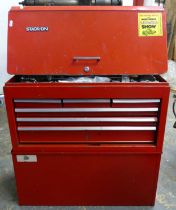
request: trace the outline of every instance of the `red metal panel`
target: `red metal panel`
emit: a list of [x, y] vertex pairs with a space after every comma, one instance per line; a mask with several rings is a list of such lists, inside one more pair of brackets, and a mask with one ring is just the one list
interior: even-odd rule
[[144, 0], [133, 0], [133, 5], [136, 6], [143, 6], [144, 4]]
[[[8, 73], [13, 74], [38, 74], [52, 75], [56, 74], [65, 75], [88, 75], [133, 74], [161, 74], [167, 70], [166, 25], [165, 27], [166, 18], [163, 8], [151, 7], [119, 7], [107, 6], [101, 7], [97, 6], [67, 7], [25, 7], [21, 10], [19, 7], [12, 9], [9, 13], [8, 42]], [[155, 13], [162, 14], [162, 18], [163, 36], [151, 36], [143, 37], [138, 35], [138, 13]], [[74, 56], [100, 56], [100, 60], [80, 61], [74, 61]], [[48, 27], [48, 31], [44, 32], [27, 32], [26, 27], [44, 26]], [[86, 73], [83, 69], [86, 66], [90, 66], [90, 71]]]
[[[19, 134], [19, 141], [21, 144], [26, 143], [40, 144], [49, 143], [47, 144], [54, 143], [72, 143], [93, 144], [105, 144], [112, 143], [116, 144], [123, 143], [130, 144], [134, 143], [138, 144], [145, 143], [154, 143], [156, 133], [153, 131], [123, 131], [69, 131], [59, 131], [61, 132], [55, 131], [50, 132], [48, 131], [32, 131], [34, 132], [26, 131], [20, 131]], [[75, 136], [72, 139], [71, 136]]]
[[[112, 113], [94, 113], [85, 115], [85, 113], [79, 113], [72, 115], [68, 113], [61, 115], [61, 113], [45, 113], [45, 115], [37, 113], [14, 113], [14, 99], [68, 99], [72, 98], [77, 99], [96, 98], [111, 99], [115, 98], [134, 99], [138, 98], [145, 99], [160, 99], [161, 103], [159, 107], [159, 115], [155, 112], [151, 112], [149, 116], [147, 112], [142, 112], [137, 115], [137, 112], [132, 113], [127, 112], [117, 113], [113, 113], [113, 117], [137, 117], [135, 116], [142, 117], [144, 116], [149, 117], [158, 117], [159, 122], [157, 128], [158, 129], [157, 136], [150, 132], [146, 135], [142, 137], [142, 133], [136, 134], [136, 141], [141, 139], [146, 141], [148, 137], [151, 140], [155, 139], [155, 144], [145, 145], [141, 144], [137, 146], [129, 143], [125, 145], [123, 143], [120, 145], [106, 145], [104, 136], [102, 136], [103, 140], [103, 144], [99, 147], [93, 146], [89, 147], [90, 151], [107, 151], [112, 152], [117, 150], [120, 151], [134, 151], [138, 152], [145, 151], [161, 152], [164, 134], [164, 129], [166, 117], [169, 89], [168, 84], [164, 82], [156, 83], [104, 83], [98, 84], [94, 83], [84, 84], [42, 83], [38, 84], [32, 83], [16, 83], [14, 78], [6, 84], [4, 91], [5, 91], [6, 103], [12, 140], [14, 149], [23, 148], [23, 149], [28, 148], [32, 150], [33, 147], [38, 150], [47, 148], [51, 151], [58, 150], [64, 148], [68, 151], [72, 151], [76, 148], [74, 145], [48, 145], [49, 140], [50, 136], [52, 141], [56, 142], [57, 136], [59, 134], [52, 134], [40, 136], [38, 132], [34, 134], [30, 141], [45, 142], [45, 145], [41, 144], [26, 145], [22, 143], [26, 139], [29, 143], [29, 138], [33, 134], [17, 132], [17, 126], [16, 117], [51, 117], [49, 118], [58, 117], [105, 117], [112, 117]], [[135, 141], [135, 136], [128, 133], [121, 135], [122, 140], [128, 141], [128, 137]], [[86, 151], [85, 146], [80, 144], [75, 146], [78, 150]], [[65, 137], [66, 142], [68, 142], [69, 136], [69, 132]], [[96, 141], [101, 141], [98, 134], [96, 134]], [[112, 140], [116, 139], [116, 136], [111, 133]], [[71, 131], [70, 136], [72, 140], [73, 135]], [[81, 140], [81, 132], [79, 138], [76, 140]], [[22, 123], [19, 125], [27, 125], [26, 123]], [[139, 104], [138, 108], [143, 105]], [[21, 138], [21, 143], [19, 145], [20, 139]], [[149, 103], [148, 106], [153, 105]], [[153, 107], [157, 106], [155, 103]], [[36, 126], [36, 123], [32, 125]], [[146, 124], [141, 124], [145, 126]]]
[[[22, 83], [16, 82], [16, 77], [13, 77], [6, 85], [4, 89], [10, 130], [13, 147], [13, 157], [17, 188], [20, 205], [154, 205], [160, 160], [162, 150], [169, 92], [169, 88], [167, 83], [160, 79], [161, 82], [155, 83], [87, 83], [83, 84], [77, 83]], [[133, 118], [137, 116], [138, 118], [149, 117], [157, 118], [158, 122], [114, 122], [98, 122], [99, 125], [123, 125], [150, 126], [157, 125], [157, 132], [153, 131], [145, 131], [135, 132], [129, 131], [114, 133], [113, 131], [99, 132], [80, 132], [76, 133], [69, 132], [65, 133], [48, 131], [42, 132], [17, 131], [17, 126], [35, 126], [39, 123], [40, 126], [59, 125], [61, 124], [57, 122], [34, 122], [16, 121], [16, 117], [21, 118], [27, 117], [31, 119], [47, 117], [51, 119], [55, 117], [61, 118], [76, 117], [85, 117], [85, 113], [52, 113], [48, 112], [43, 114], [38, 112], [28, 113], [23, 112], [15, 113], [13, 109], [47, 109], [65, 109], [79, 107], [79, 109], [87, 107], [87, 108], [98, 107], [98, 103], [89, 103], [86, 105], [83, 103], [71, 103], [69, 107], [65, 107], [64, 100], [59, 99], [69, 99], [77, 101], [85, 99], [97, 100], [110, 99], [111, 103], [105, 103], [103, 109], [116, 108], [127, 108], [130, 106], [133, 108], [158, 108], [159, 112], [141, 112], [137, 115], [137, 110], [133, 113], [129, 112], [113, 113], [114, 112], [96, 113], [87, 113], [86, 118], [95, 117], [120, 117]], [[36, 155], [37, 162], [17, 162], [16, 155], [25, 155], [24, 161], [26, 161], [26, 155]], [[143, 102], [136, 105], [133, 101], [137, 99], [158, 99], [148, 103]], [[88, 122], [80, 123], [79, 121], [78, 125], [97, 125], [97, 122]], [[120, 104], [113, 99], [126, 99]], [[127, 99], [131, 102], [128, 105], [123, 102]], [[77, 123], [69, 122], [68, 124], [76, 126]], [[65, 121], [62, 125], [68, 126]]]
[[154, 205], [160, 160], [161, 154], [130, 154], [126, 153], [122, 154], [119, 153], [111, 154], [84, 153], [80, 154], [78, 152], [74, 154], [65, 154], [64, 150], [60, 153], [34, 153], [37, 157], [37, 162], [17, 162], [16, 155], [27, 155], [32, 153], [21, 151], [20, 153], [13, 152], [13, 157], [17, 188], [20, 205], [99, 205], [127, 205], [143, 205]]

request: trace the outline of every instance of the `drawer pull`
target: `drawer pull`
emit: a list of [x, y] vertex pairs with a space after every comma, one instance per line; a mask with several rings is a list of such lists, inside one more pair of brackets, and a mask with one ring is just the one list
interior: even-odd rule
[[52, 99], [51, 100], [47, 99], [15, 99], [14, 102], [17, 103], [61, 103], [61, 100], [57, 99], [56, 100]]
[[158, 108], [156, 107], [152, 107], [154, 108], [15, 108], [15, 112], [20, 113], [26, 113], [37, 112], [41, 113], [52, 112], [65, 112], [63, 113], [70, 112], [154, 112], [158, 111]]
[[140, 126], [107, 126], [102, 127], [98, 126], [96, 127], [91, 126], [83, 127], [26, 127], [21, 127], [21, 126], [17, 128], [19, 132], [20, 131], [155, 131], [156, 129], [156, 127], [154, 126], [148, 126], [144, 127]]
[[113, 103], [159, 103], [160, 101], [160, 99], [113, 99]]
[[73, 57], [73, 60], [76, 61], [81, 61], [86, 60], [84, 61], [96, 60], [98, 63], [101, 59], [101, 57], [99, 56], [77, 56]]
[[63, 99], [63, 103], [110, 103], [110, 99]]
[[108, 118], [85, 118], [87, 117], [78, 118], [74, 117], [76, 118], [16, 118], [16, 121], [19, 122], [157, 122], [157, 118], [155, 117], [143, 117], [139, 118], [131, 117], [126, 117]]

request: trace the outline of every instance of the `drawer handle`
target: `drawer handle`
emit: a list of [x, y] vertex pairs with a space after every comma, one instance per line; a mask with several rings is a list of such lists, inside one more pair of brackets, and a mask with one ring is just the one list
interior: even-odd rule
[[80, 118], [74, 117], [76, 118], [16, 118], [16, 121], [19, 122], [157, 122], [157, 118], [155, 117], [143, 117], [139, 118], [135, 117], [127, 117], [107, 118], [88, 118], [84, 117]]
[[16, 129], [19, 131], [155, 131], [156, 129], [156, 127], [154, 126], [148, 126], [144, 127], [140, 126], [108, 126], [104, 127], [100, 126], [94, 127], [96, 126], [79, 127], [26, 127], [21, 127], [21, 126]]
[[131, 103], [159, 103], [160, 101], [160, 99], [113, 99], [113, 103], [128, 103], [126, 104]]
[[110, 103], [110, 99], [63, 99], [63, 103]]
[[61, 100], [55, 99], [57, 100], [51, 99], [52, 100], [46, 99], [15, 99], [14, 102], [17, 103], [61, 103]]
[[101, 59], [101, 57], [99, 56], [77, 56], [73, 57], [73, 60], [76, 61], [81, 61], [86, 60], [84, 61], [96, 60], [98, 63]]
[[106, 112], [154, 112], [158, 111], [158, 108], [156, 107], [152, 107], [154, 108], [15, 108], [15, 112], [20, 113], [26, 113], [37, 112], [41, 113], [52, 112], [58, 112], [62, 113], [73, 112]]

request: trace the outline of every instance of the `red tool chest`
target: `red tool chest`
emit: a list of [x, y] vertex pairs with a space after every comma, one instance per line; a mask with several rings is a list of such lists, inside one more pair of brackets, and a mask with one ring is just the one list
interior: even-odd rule
[[[21, 205], [154, 205], [161, 156], [163, 143], [169, 93], [168, 83], [157, 74], [165, 71], [167, 63], [165, 17], [165, 12], [161, 8], [131, 7], [66, 7], [24, 7], [24, 9], [14, 8], [9, 12], [8, 72], [16, 75], [6, 83], [4, 90], [12, 144], [12, 153], [19, 203]], [[148, 14], [158, 13], [162, 20], [163, 33], [159, 36], [138, 36], [138, 16], [140, 12]], [[27, 32], [25, 27], [35, 27], [36, 25], [48, 27], [48, 31]], [[134, 23], [134, 27], [129, 27], [130, 23]], [[115, 39], [120, 40], [116, 46]], [[21, 40], [14, 35], [22, 36]], [[80, 79], [88, 79], [81, 83]], [[90, 67], [85, 72], [85, 67]]]

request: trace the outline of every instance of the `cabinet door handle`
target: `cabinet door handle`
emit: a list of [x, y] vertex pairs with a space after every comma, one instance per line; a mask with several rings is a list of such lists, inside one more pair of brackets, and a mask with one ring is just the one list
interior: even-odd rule
[[83, 61], [83, 60], [87, 61], [96, 60], [98, 63], [101, 59], [101, 57], [99, 56], [74, 56], [73, 59], [73, 61]]

